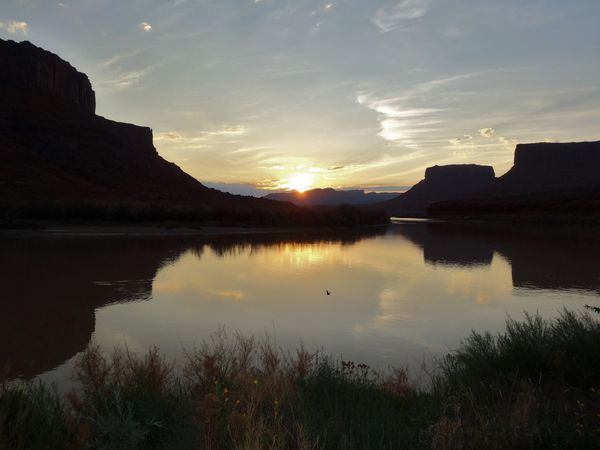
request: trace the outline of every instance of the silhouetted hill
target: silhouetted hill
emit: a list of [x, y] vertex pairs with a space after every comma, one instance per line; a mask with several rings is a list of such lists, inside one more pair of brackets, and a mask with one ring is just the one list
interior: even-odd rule
[[524, 194], [584, 188], [600, 188], [600, 140], [599, 142], [518, 144], [515, 150], [514, 165], [508, 172], [497, 179], [492, 192], [495, 195], [507, 195]]
[[0, 196], [14, 201], [57, 200], [96, 200], [193, 202], [211, 200], [222, 195], [205, 187], [176, 166], [160, 157], [153, 145], [151, 129], [128, 124], [114, 122], [95, 115], [95, 94], [87, 77], [57, 56], [26, 42], [18, 43], [0, 40], [0, 149], [2, 160], [0, 167]]
[[337, 210], [317, 211], [302, 209], [290, 204], [230, 194], [207, 188], [174, 164], [163, 159], [154, 148], [151, 128], [111, 121], [95, 114], [95, 95], [88, 78], [59, 57], [28, 42], [17, 42], [0, 40], [0, 218], [40, 220], [179, 221], [198, 223], [269, 225], [356, 225], [384, 222], [384, 217], [359, 211]]
[[497, 179], [488, 191], [469, 199], [455, 199], [431, 204], [428, 210], [428, 215], [461, 217], [470, 216], [520, 216], [526, 218], [544, 218], [553, 217], [578, 220], [583, 218], [600, 220], [600, 142], [583, 142], [581, 143], [555, 143], [521, 144], [516, 147], [514, 166], [505, 174]]
[[377, 193], [373, 192], [367, 193], [363, 190], [336, 190], [329, 187], [324, 189], [316, 189], [308, 190], [302, 193], [295, 191], [280, 193], [274, 193], [266, 195], [263, 198], [271, 200], [289, 202], [298, 205], [363, 205], [372, 204], [385, 201], [397, 197], [398, 193]]
[[523, 216], [545, 219], [551, 216], [566, 218], [572, 216], [578, 220], [582, 218], [600, 220], [600, 142], [583, 142], [579, 143], [552, 143], [520, 144], [516, 146], [514, 166], [505, 174], [495, 179], [493, 167], [473, 165], [454, 165], [430, 167], [426, 171], [425, 178], [405, 193], [392, 200], [375, 205], [385, 209], [390, 215], [401, 216], [461, 217], [472, 216]]
[[405, 193], [396, 198], [376, 205], [383, 208], [392, 216], [420, 216], [425, 215], [428, 207], [432, 203], [451, 199], [464, 198], [475, 196], [491, 187], [495, 180], [494, 169], [490, 166], [483, 166], [472, 164], [466, 165], [457, 165], [437, 166], [426, 168], [425, 179], [418, 183]]

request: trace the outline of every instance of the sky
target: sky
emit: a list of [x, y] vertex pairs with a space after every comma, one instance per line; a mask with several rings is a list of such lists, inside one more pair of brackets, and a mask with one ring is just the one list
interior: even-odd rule
[[515, 144], [523, 142], [600, 140], [600, 1], [594, 0], [143, 0], [0, 0], [0, 39], [28, 40], [57, 54], [88, 75], [97, 94], [97, 113], [107, 118], [152, 127], [158, 152], [204, 183], [230, 192], [261, 195], [273, 189], [324, 187], [378, 191], [401, 191], [422, 179], [426, 166], [473, 163], [492, 165], [499, 176], [512, 166]]

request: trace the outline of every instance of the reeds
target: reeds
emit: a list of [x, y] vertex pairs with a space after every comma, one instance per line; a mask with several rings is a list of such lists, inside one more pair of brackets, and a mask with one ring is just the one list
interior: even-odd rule
[[336, 361], [319, 353], [311, 353], [303, 348], [291, 353], [278, 348], [269, 337], [258, 339], [220, 330], [209, 342], [187, 352], [187, 361], [179, 367], [166, 361], [155, 347], [142, 356], [119, 348], [108, 356], [92, 345], [78, 358], [74, 372], [77, 388], [66, 396], [40, 383], [3, 383], [0, 387], [0, 449], [80, 449], [396, 449], [431, 448], [442, 449], [597, 448], [600, 437], [600, 325], [592, 316], [565, 312], [552, 322], [529, 316], [522, 322], [508, 321], [506, 332], [497, 336], [472, 334], [457, 351], [444, 358], [429, 390], [418, 389], [410, 383], [404, 369], [381, 375], [366, 365], [348, 361]]

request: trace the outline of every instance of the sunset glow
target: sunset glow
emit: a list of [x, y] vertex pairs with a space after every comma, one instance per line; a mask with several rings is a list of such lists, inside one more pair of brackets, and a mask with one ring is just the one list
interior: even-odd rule
[[[427, 166], [451, 164], [490, 164], [500, 176], [512, 166], [516, 143], [554, 141], [592, 141], [598, 138], [600, 60], [598, 56], [600, 2], [596, 0], [563, 1], [469, 0], [458, 2], [419, 0], [270, 1], [264, 0], [147, 0], [143, 2], [6, 0], [0, 9], [0, 38], [27, 40], [57, 54], [88, 75], [98, 96], [97, 114], [150, 127], [158, 153], [209, 187], [239, 194], [261, 196], [283, 188], [304, 191], [312, 187], [401, 191], [421, 180]], [[311, 181], [309, 175], [312, 167], [326, 171]]]
[[295, 190], [301, 193], [305, 192], [313, 187], [314, 179], [312, 175], [304, 173], [300, 173], [291, 177], [286, 183], [285, 187], [290, 190]]

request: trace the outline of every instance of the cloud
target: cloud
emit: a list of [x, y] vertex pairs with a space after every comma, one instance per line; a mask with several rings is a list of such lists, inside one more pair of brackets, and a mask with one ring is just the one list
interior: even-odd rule
[[[181, 149], [197, 149], [210, 147], [214, 144], [223, 144], [224, 138], [228, 138], [240, 136], [247, 132], [246, 128], [242, 125], [223, 125], [222, 127], [213, 130], [199, 131], [193, 135], [183, 134], [177, 131], [170, 131], [157, 133], [154, 137], [154, 141], [158, 143], [162, 143], [168, 146], [172, 146]], [[262, 149], [261, 146], [256, 148], [242, 148], [229, 153], [242, 153], [246, 151], [253, 151]]]
[[119, 90], [134, 87], [140, 85], [147, 75], [153, 71], [153, 67], [148, 67], [143, 69], [119, 73], [111, 79], [101, 82], [101, 86], [102, 85], [111, 89]]
[[209, 136], [230, 136], [241, 135], [246, 133], [246, 128], [242, 125], [226, 125], [217, 130], [207, 131], [200, 132], [202, 135]]
[[459, 145], [473, 140], [473, 136], [469, 134], [466, 134], [461, 137], [450, 139], [449, 142], [453, 145]]
[[139, 26], [145, 32], [150, 32], [152, 29], [152, 25], [146, 22], [141, 22]]
[[15, 20], [7, 22], [9, 23], [0, 22], [0, 29], [5, 29], [8, 33], [12, 34], [16, 34], [20, 33], [26, 36], [28, 33], [28, 26], [27, 22], [23, 21], [13, 21]]
[[183, 139], [183, 137], [180, 133], [173, 131], [168, 132], [158, 133], [154, 138], [154, 140], [159, 141], [179, 141]]
[[493, 137], [495, 131], [493, 128], [487, 127], [488, 128], [483, 128], [478, 130], [479, 134], [484, 137], [489, 138]]
[[[441, 129], [440, 125], [444, 123], [444, 113], [454, 110], [454, 105], [447, 103], [448, 92], [442, 92], [446, 98], [438, 92], [449, 85], [461, 82], [479, 75], [481, 73], [473, 72], [426, 81], [408, 87], [399, 92], [382, 96], [373, 92], [359, 92], [356, 96], [356, 102], [378, 113], [377, 117], [381, 128], [378, 136], [388, 141], [399, 143], [411, 148], [418, 148], [417, 141], [431, 140]], [[440, 142], [445, 141], [445, 137]]]
[[264, 179], [264, 180], [257, 182], [255, 185], [256, 188], [262, 190], [270, 190], [268, 191], [276, 190], [280, 190], [284, 189], [287, 180]]
[[429, 9], [432, 0], [402, 0], [397, 4], [389, 8], [380, 8], [372, 19], [372, 22], [383, 32], [388, 32], [401, 27], [402, 23], [420, 18], [426, 15]]
[[222, 290], [220, 291], [214, 291], [213, 294], [224, 299], [232, 300], [235, 301], [239, 301], [243, 300], [244, 296], [243, 292], [236, 290]]
[[377, 112], [380, 125], [380, 129], [378, 136], [387, 141], [403, 144], [408, 147], [416, 147], [415, 136], [432, 131], [431, 125], [442, 123], [431, 116], [444, 110], [436, 108], [416, 108], [405, 105], [405, 97], [396, 97], [380, 99], [376, 99], [369, 95], [362, 94], [357, 96], [357, 103]]

